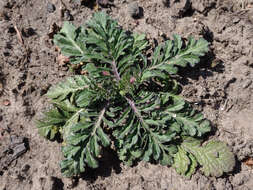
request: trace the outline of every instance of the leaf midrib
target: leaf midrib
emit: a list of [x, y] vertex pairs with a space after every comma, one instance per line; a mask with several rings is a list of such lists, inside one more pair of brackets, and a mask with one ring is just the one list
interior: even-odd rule
[[75, 41], [76, 40], [73, 40], [68, 34], [68, 37], [71, 42], [78, 50], [81, 54], [84, 54], [84, 52], [80, 47]]

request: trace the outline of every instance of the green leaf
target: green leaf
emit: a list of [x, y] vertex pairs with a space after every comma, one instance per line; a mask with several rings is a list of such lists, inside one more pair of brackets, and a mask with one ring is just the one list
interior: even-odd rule
[[177, 66], [184, 67], [186, 67], [188, 63], [193, 67], [194, 66], [200, 61], [199, 57], [204, 55], [209, 49], [208, 48], [208, 42], [202, 38], [198, 40], [194, 40], [191, 36], [188, 40], [188, 42], [185, 48], [181, 48], [183, 47], [183, 42], [180, 36], [176, 35], [174, 35], [174, 39], [172, 40], [167, 41], [162, 45], [157, 46], [155, 49], [152, 60], [152, 63], [148, 66], [143, 74], [142, 79], [143, 81], [149, 78], [156, 77], [160, 77], [165, 78], [161, 75], [166, 74], [175, 74], [179, 71], [178, 70]]
[[162, 72], [158, 70], [151, 70], [153, 71], [146, 70], [144, 73], [143, 71], [142, 78], [141, 80], [144, 81], [153, 77], [159, 77], [163, 79], [167, 78], [166, 77], [166, 76], [167, 75]]
[[58, 83], [57, 85], [50, 88], [46, 95], [50, 98], [55, 99], [56, 99], [59, 101], [61, 101], [67, 98], [68, 95], [74, 93], [74, 94], [79, 91], [89, 88], [90, 83], [88, 78], [86, 76], [80, 75], [81, 76], [78, 75], [68, 78], [63, 82]]
[[190, 178], [195, 172], [198, 165], [196, 158], [190, 153], [188, 153], [189, 158], [191, 162], [191, 164], [186, 174], [184, 175], [188, 178]]
[[175, 154], [173, 167], [176, 169], [177, 173], [181, 174], [182, 175], [186, 175], [186, 174], [188, 171], [191, 164], [191, 160], [188, 158], [187, 153], [186, 151], [179, 147], [178, 150], [179, 151]]
[[213, 140], [209, 142], [205, 145], [204, 146], [200, 146], [200, 141], [196, 140], [197, 139], [188, 138], [181, 145], [184, 150], [192, 154], [196, 159], [202, 167], [202, 170], [206, 176], [212, 176], [219, 177], [223, 175], [223, 173], [231, 172], [233, 169], [235, 165], [235, 159], [233, 153], [232, 153], [224, 142], [216, 141]]
[[60, 128], [52, 125], [50, 125], [46, 124], [39, 121], [37, 122], [37, 126], [39, 129], [39, 133], [40, 135], [45, 137], [51, 140], [53, 140], [54, 139], [56, 134], [58, 133], [59, 129]]
[[98, 127], [97, 132], [97, 134], [102, 143], [103, 146], [105, 147], [110, 145], [110, 141], [109, 137], [105, 134], [101, 127]]
[[134, 33], [136, 34], [133, 34], [134, 41], [133, 46], [133, 51], [135, 52], [135, 56], [136, 55], [147, 48], [148, 44], [148, 40], [147, 42], [145, 34], [140, 34]]
[[[127, 98], [126, 97], [127, 102], [121, 105], [123, 109], [119, 113], [119, 118], [115, 125], [117, 126], [114, 130], [113, 134], [116, 139], [122, 142], [121, 146], [117, 148], [121, 158], [124, 162], [129, 160], [133, 161], [137, 159], [142, 159], [146, 161], [153, 159], [159, 163], [162, 159], [164, 164], [172, 163], [172, 159], [168, 150], [168, 146], [164, 145], [176, 137], [176, 133], [170, 132], [163, 134], [159, 134], [162, 133], [153, 129], [156, 129], [161, 131], [163, 128], [167, 128], [166, 122], [172, 118], [170, 117], [166, 119], [167, 115], [162, 114], [158, 109], [156, 113], [157, 107], [161, 107], [161, 100], [163, 97], [163, 95], [158, 96], [154, 93], [144, 92], [139, 94], [136, 98], [135, 102]], [[149, 112], [162, 118], [156, 118], [150, 119]], [[143, 131], [141, 135], [138, 133], [142, 130]], [[138, 137], [136, 134], [140, 135], [140, 141]], [[131, 110], [128, 109], [130, 105]]]
[[161, 152], [161, 150], [159, 146], [156, 142], [153, 142], [153, 147], [154, 159], [157, 160], [159, 159]]
[[98, 163], [94, 158], [91, 153], [89, 149], [88, 149], [86, 153], [86, 158], [88, 166], [92, 168], [97, 168], [98, 167]]
[[59, 132], [61, 124], [62, 125], [64, 125], [67, 120], [66, 116], [62, 113], [56, 108], [54, 108], [49, 111], [45, 113], [44, 114], [44, 118], [36, 122], [37, 127], [40, 135], [52, 140], [54, 139], [56, 134]]
[[68, 22], [64, 22], [64, 24], [59, 34], [55, 35], [54, 38], [54, 44], [60, 47], [62, 53], [66, 56], [82, 56], [84, 53], [86, 49], [84, 45], [83, 45], [81, 41], [78, 40], [77, 41], [80, 30], [75, 27], [70, 23]]
[[187, 178], [189, 178], [195, 173], [197, 165], [198, 165], [196, 158], [190, 153], [185, 151], [182, 147], [178, 147], [178, 151], [174, 156], [174, 162], [172, 166], [175, 168], [177, 173], [182, 175], [186, 177]]
[[80, 146], [68, 145], [70, 146], [63, 146], [62, 151], [65, 157], [69, 158], [78, 156], [80, 152], [81, 148]]
[[197, 112], [193, 109], [192, 109], [190, 105], [180, 98], [174, 95], [170, 97], [172, 102], [173, 100], [173, 102], [165, 111], [171, 118], [171, 122], [173, 122], [172, 126], [180, 126], [183, 130], [182, 135], [189, 136], [196, 136], [200, 137], [207, 133], [211, 131], [211, 129], [210, 122], [204, 118], [202, 114]]
[[90, 140], [90, 146], [92, 151], [93, 149], [94, 156], [97, 157], [99, 156], [100, 152], [100, 147], [98, 143], [98, 137], [96, 136], [92, 136]]
[[173, 161], [173, 159], [171, 155], [167, 154], [163, 154], [162, 157], [161, 161], [160, 162], [161, 165], [165, 166], [172, 165]]
[[78, 123], [80, 119], [81, 113], [82, 115], [85, 111], [86, 113], [85, 109], [80, 109], [68, 119], [63, 127], [62, 132], [62, 136], [64, 141], [67, 141], [69, 135], [71, 135], [71, 129], [73, 125], [78, 124]]
[[179, 40], [178, 36], [174, 36], [174, 43], [178, 44], [177, 48], [176, 46], [177, 51], [174, 55], [173, 57], [168, 60], [169, 64], [176, 65], [180, 66], [185, 67], [188, 62], [192, 67], [196, 65], [195, 64], [199, 62], [199, 57], [204, 55], [208, 50], [208, 42], [202, 38], [198, 39], [200, 40], [194, 40], [191, 36], [188, 40], [188, 43], [184, 49], [181, 49], [182, 45], [182, 41], [181, 38]]
[[71, 159], [64, 159], [64, 160], [60, 162], [61, 173], [65, 176], [67, 177], [71, 177], [75, 175], [77, 175], [85, 171], [85, 166], [84, 162], [80, 159], [80, 161], [78, 161]]
[[94, 92], [88, 90], [84, 90], [82, 91], [78, 94], [77, 94], [75, 98], [75, 103], [76, 101], [77, 106], [81, 107], [85, 107], [89, 105], [92, 101], [93, 103], [94, 97], [95, 99], [96, 94], [94, 94]]
[[59, 108], [61, 110], [66, 112], [71, 113], [78, 111], [80, 108], [77, 107], [71, 103], [69, 99], [66, 99], [61, 101], [57, 100], [53, 100], [51, 101], [54, 105], [54, 106]]
[[[64, 157], [69, 160], [75, 160], [69, 165], [64, 166], [64, 171], [68, 173], [65, 175], [76, 175], [76, 171], [84, 170], [85, 169], [80, 167], [87, 165], [90, 167], [94, 168], [98, 167], [98, 163], [96, 159], [100, 156], [100, 150], [104, 147], [110, 145], [110, 140], [101, 127], [103, 124], [103, 118], [105, 114], [106, 107], [104, 107], [99, 113], [94, 112], [90, 112], [84, 109], [80, 109], [67, 120], [65, 125], [63, 126], [62, 133], [64, 144], [62, 151], [64, 153]], [[67, 172], [67, 167], [69, 167], [70, 173]], [[81, 121], [81, 117], [85, 117], [83, 118], [81, 123]]]
[[147, 148], [146, 147], [145, 152], [143, 156], [143, 160], [148, 162], [149, 160], [150, 162], [150, 157], [153, 153], [153, 147], [151, 146], [153, 146], [151, 142], [149, 141]]
[[86, 140], [89, 136], [88, 134], [78, 134], [74, 136], [70, 136], [66, 139], [67, 143], [73, 145], [77, 145], [81, 143], [81, 142]]

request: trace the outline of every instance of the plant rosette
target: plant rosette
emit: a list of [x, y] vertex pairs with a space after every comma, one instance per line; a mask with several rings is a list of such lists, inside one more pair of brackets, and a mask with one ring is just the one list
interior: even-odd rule
[[195, 171], [197, 166], [200, 165], [205, 175], [218, 177], [233, 170], [235, 162], [234, 156], [224, 142], [216, 141], [211, 141], [202, 146], [203, 139], [211, 130], [209, 121], [204, 118], [202, 114], [196, 111], [179, 95], [178, 84], [173, 78], [180, 68], [188, 66], [194, 67], [208, 50], [208, 42], [203, 39], [196, 40], [191, 37], [185, 42], [176, 34], [173, 38], [156, 47], [151, 58], [147, 58], [146, 54], [148, 43], [144, 34], [130, 34], [122, 29], [116, 22], [103, 12], [97, 12], [85, 25], [77, 28], [70, 23], [66, 22], [59, 33], [54, 36], [54, 44], [58, 46], [64, 56], [68, 57], [70, 64], [77, 65], [84, 75], [74, 75], [50, 88], [46, 95], [52, 103], [52, 108], [44, 113], [44, 117], [36, 123], [41, 135], [51, 140], [55, 139], [56, 135], [60, 134], [63, 140], [62, 149], [64, 157], [60, 164], [63, 175], [70, 177], [84, 172], [86, 167], [97, 168], [99, 164], [99, 159], [103, 154], [103, 148], [110, 147], [116, 151], [120, 160], [129, 165], [139, 161], [145, 161], [174, 167], [178, 173], [190, 177]]

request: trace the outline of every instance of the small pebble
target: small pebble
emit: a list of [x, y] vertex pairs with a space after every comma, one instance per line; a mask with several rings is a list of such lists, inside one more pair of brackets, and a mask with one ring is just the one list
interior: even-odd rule
[[242, 87], [245, 89], [249, 87], [252, 83], [252, 80], [248, 80], [250, 79], [246, 80]]
[[56, 9], [54, 4], [50, 3], [48, 3], [47, 6], [47, 10], [49, 13], [53, 13]]
[[9, 100], [8, 101], [7, 99], [3, 101], [3, 105], [5, 106], [9, 106], [11, 104]]
[[105, 7], [109, 4], [109, 0], [99, 0], [97, 1], [100, 6]]
[[31, 166], [29, 164], [25, 164], [22, 168], [21, 171], [25, 173], [29, 170]]
[[137, 2], [133, 2], [129, 4], [128, 9], [128, 13], [129, 13], [131, 17], [135, 18], [139, 18], [141, 16], [140, 13], [141, 15], [140, 7], [139, 7]]
[[238, 23], [240, 20], [241, 19], [237, 17], [232, 20], [234, 24]]
[[3, 4], [5, 8], [12, 9], [16, 2], [15, 0], [7, 0], [9, 1], [6, 0], [2, 2], [4, 3]]
[[63, 16], [64, 20], [71, 21], [73, 21], [73, 17], [70, 12], [69, 10], [66, 10], [63, 12]]
[[82, 1], [80, 0], [73, 0], [75, 1], [71, 1], [77, 6], [81, 6], [82, 5]]
[[5, 20], [9, 20], [9, 18], [8, 13], [3, 10], [0, 9], [0, 21]]
[[170, 7], [170, 0], [163, 0], [163, 2], [164, 6], [169, 7]]
[[22, 31], [22, 36], [27, 37], [28, 37], [32, 36], [36, 34], [35, 30], [33, 28], [29, 27], [29, 28], [22, 29], [21, 33]]
[[16, 31], [14, 27], [12, 26], [11, 25], [8, 29], [8, 33], [12, 34], [16, 34]]

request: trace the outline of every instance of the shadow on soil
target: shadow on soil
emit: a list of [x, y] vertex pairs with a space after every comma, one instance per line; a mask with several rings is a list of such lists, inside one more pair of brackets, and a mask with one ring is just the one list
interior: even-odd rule
[[222, 60], [218, 59], [212, 51], [209, 51], [205, 56], [201, 58], [200, 63], [199, 63], [193, 68], [189, 66], [184, 68], [180, 68], [178, 74], [180, 77], [176, 80], [182, 85], [186, 85], [189, 83], [189, 79], [196, 80], [196, 81], [200, 79], [198, 78], [201, 77], [204, 79], [205, 79], [214, 75], [214, 73], [223, 73], [224, 71], [224, 64]]
[[64, 184], [61, 179], [60, 179], [56, 177], [51, 177], [51, 179], [53, 182], [52, 190], [63, 190], [64, 188]]
[[118, 156], [116, 152], [108, 148], [106, 149], [105, 149], [102, 157], [99, 162], [99, 168], [94, 169], [90, 168], [87, 167], [85, 172], [81, 174], [80, 178], [84, 180], [86, 180], [92, 183], [93, 182], [100, 176], [103, 177], [107, 177], [111, 176], [113, 170], [116, 174], [119, 174], [121, 171], [122, 170], [120, 166], [121, 161], [118, 158]]

